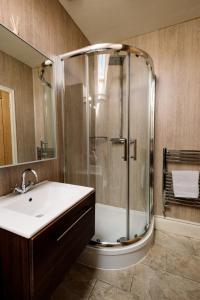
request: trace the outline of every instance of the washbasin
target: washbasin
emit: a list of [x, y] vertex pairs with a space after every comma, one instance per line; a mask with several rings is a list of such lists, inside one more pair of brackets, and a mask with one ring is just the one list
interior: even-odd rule
[[68, 184], [53, 182], [45, 182], [37, 185], [30, 191], [24, 194], [11, 194], [0, 198], [0, 227], [25, 237], [30, 237], [68, 209], [74, 205], [88, 194], [92, 192], [93, 188]]
[[7, 205], [4, 206], [4, 209], [12, 210], [13, 211], [31, 216], [37, 217], [41, 217], [47, 214], [61, 210], [66, 207], [74, 203], [74, 199], [79, 195], [80, 191], [76, 185], [73, 189], [72, 185], [67, 185], [58, 183], [50, 182], [45, 184], [41, 184], [37, 186], [32, 190], [24, 194], [18, 195], [13, 196], [13, 201]]
[[57, 207], [55, 207], [54, 201], [51, 200], [53, 199], [44, 199], [42, 203], [40, 197], [36, 197], [35, 195], [30, 194], [28, 197], [26, 194], [26, 197], [20, 197], [23, 199], [17, 199], [15, 202], [8, 205], [4, 206], [4, 208], [10, 210], [27, 215], [37, 217], [42, 217], [48, 213], [52, 210], [57, 209]]

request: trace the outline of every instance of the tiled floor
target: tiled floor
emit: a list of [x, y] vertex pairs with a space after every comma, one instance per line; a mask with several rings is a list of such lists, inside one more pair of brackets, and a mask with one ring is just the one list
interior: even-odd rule
[[97, 270], [86, 267], [76, 263], [52, 296], [51, 300], [84, 300], [88, 299], [93, 300], [200, 300], [200, 240], [197, 240], [181, 236], [166, 233], [159, 231], [155, 231], [155, 243], [145, 259], [136, 265], [122, 270], [111, 271]]

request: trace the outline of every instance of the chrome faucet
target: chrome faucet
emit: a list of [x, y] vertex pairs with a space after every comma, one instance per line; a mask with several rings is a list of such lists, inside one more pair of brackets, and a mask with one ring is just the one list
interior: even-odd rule
[[[31, 189], [34, 185], [34, 184], [38, 182], [38, 177], [36, 171], [32, 169], [26, 169], [22, 174], [22, 175], [21, 179], [22, 177], [21, 187], [17, 187], [17, 186], [15, 187], [14, 192], [20, 193], [21, 194], [25, 193]], [[28, 181], [28, 183], [26, 186], [26, 174], [29, 174], [27, 173], [32, 173], [34, 175], [35, 179], [35, 183], [31, 181]]]

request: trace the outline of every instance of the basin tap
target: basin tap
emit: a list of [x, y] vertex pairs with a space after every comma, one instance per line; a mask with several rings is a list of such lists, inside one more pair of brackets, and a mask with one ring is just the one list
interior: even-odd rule
[[[38, 177], [36, 171], [32, 169], [26, 169], [22, 174], [22, 179], [21, 186], [19, 187], [16, 186], [14, 190], [14, 192], [16, 192], [21, 194], [25, 193], [30, 190], [33, 186], [34, 184], [38, 182]], [[30, 173], [32, 173], [34, 175], [35, 179], [35, 183], [31, 181], [28, 181], [28, 183], [26, 186], [26, 175]]]

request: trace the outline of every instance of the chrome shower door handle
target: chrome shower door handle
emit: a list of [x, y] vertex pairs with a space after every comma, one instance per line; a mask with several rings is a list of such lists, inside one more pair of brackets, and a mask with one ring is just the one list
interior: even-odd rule
[[136, 160], [137, 160], [137, 140], [135, 139], [130, 139], [130, 142], [128, 143], [133, 144], [133, 155], [130, 156], [131, 159]]
[[125, 138], [110, 138], [110, 140], [112, 143], [113, 144], [123, 144], [124, 146], [124, 156], [122, 158], [125, 160], [123, 161], [127, 161], [127, 139]]

